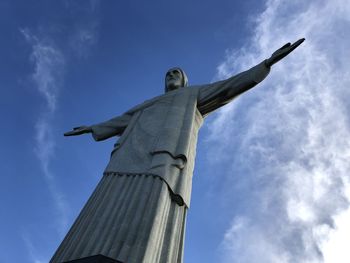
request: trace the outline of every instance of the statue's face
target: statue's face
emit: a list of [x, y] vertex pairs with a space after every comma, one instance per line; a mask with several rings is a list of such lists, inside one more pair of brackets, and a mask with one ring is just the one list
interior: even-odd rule
[[168, 91], [174, 90], [179, 88], [183, 86], [183, 77], [181, 72], [177, 69], [173, 69], [167, 72], [165, 80], [166, 80], [166, 84]]

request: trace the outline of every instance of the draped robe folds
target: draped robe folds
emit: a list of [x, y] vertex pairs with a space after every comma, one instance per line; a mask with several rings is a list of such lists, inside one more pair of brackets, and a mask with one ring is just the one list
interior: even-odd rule
[[[171, 206], [174, 212], [183, 207], [177, 218], [171, 221], [179, 225], [179, 229], [175, 231], [177, 226], [173, 226], [173, 230], [154, 230], [176, 233], [171, 239], [176, 240], [177, 255], [171, 259], [167, 256], [158, 260], [144, 258], [136, 262], [182, 262], [182, 256], [186, 210], [190, 205], [190, 200], [198, 131], [203, 122], [203, 118], [213, 111], [226, 104], [239, 95], [253, 87], [264, 79], [268, 74], [270, 69], [262, 62], [256, 66], [229, 79], [205, 85], [188, 87], [170, 91], [163, 95], [154, 98], [134, 107], [122, 115], [107, 121], [92, 126], [92, 136], [97, 141], [104, 140], [113, 136], [120, 136], [111, 154], [110, 161], [106, 167], [102, 181], [110, 180], [106, 176], [142, 176], [159, 179], [166, 187], [169, 197], [158, 197], [162, 198], [171, 198]], [[88, 255], [72, 252], [73, 256], [56, 256], [67, 250], [64, 243], [71, 245], [75, 232], [82, 232], [79, 222], [83, 220], [85, 207], [55, 255], [56, 257], [65, 260]], [[100, 194], [98, 186], [96, 191], [95, 195]], [[169, 252], [176, 249], [166, 247]], [[59, 262], [54, 257], [51, 262]], [[129, 252], [136, 257], [136, 252]], [[153, 218], [160, 217], [156, 213]], [[77, 241], [84, 238], [76, 237]], [[134, 262], [130, 259], [124, 262]], [[88, 201], [87, 207], [92, 205]], [[116, 255], [115, 259], [121, 260]], [[96, 251], [96, 253], [102, 253], [102, 251]], [[158, 252], [162, 255], [166, 252]], [[108, 256], [113, 255], [106, 252]]]
[[177, 203], [189, 207], [190, 203], [191, 188], [195, 157], [198, 132], [206, 115], [229, 102], [235, 97], [254, 86], [265, 78], [270, 71], [263, 62], [251, 69], [228, 79], [211, 84], [177, 89], [143, 103], [133, 108], [122, 115], [105, 122], [92, 126], [93, 138], [97, 141], [106, 139], [116, 135], [121, 135], [112, 152], [110, 161], [104, 173], [149, 174], [159, 176], [167, 185]]

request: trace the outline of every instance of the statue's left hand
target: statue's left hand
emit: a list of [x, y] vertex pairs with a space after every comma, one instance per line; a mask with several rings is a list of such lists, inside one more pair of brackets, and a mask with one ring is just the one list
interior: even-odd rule
[[293, 44], [289, 43], [286, 44], [279, 49], [274, 52], [269, 59], [266, 60], [265, 63], [268, 67], [270, 67], [277, 62], [285, 57], [295, 49], [303, 42], [304, 42], [305, 38], [301, 38], [303, 39], [300, 39], [294, 43]]
[[68, 132], [64, 133], [64, 136], [74, 136], [83, 134], [87, 133], [91, 133], [92, 131], [91, 127], [87, 126], [81, 126], [73, 128], [73, 130]]

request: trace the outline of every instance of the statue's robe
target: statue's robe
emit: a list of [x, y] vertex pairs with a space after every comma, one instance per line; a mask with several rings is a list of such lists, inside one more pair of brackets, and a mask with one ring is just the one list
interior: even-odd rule
[[269, 69], [264, 62], [229, 79], [206, 85], [188, 87], [175, 90], [147, 101], [131, 109], [122, 115], [105, 122], [91, 126], [93, 138], [98, 141], [115, 136], [120, 136], [112, 152], [110, 161], [105, 170], [103, 178], [53, 258], [51, 262], [61, 262], [98, 254], [102, 254], [122, 262], [182, 262], [184, 234], [186, 211], [190, 204], [191, 188], [195, 157], [198, 131], [203, 122], [203, 118], [216, 109], [226, 104], [264, 79], [269, 74]]

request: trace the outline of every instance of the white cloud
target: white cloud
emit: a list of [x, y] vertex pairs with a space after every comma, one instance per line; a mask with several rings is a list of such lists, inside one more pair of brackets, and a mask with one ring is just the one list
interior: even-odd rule
[[52, 129], [54, 115], [57, 107], [57, 98], [59, 93], [59, 89], [62, 84], [62, 79], [64, 71], [64, 56], [60, 50], [53, 45], [52, 41], [46, 38], [40, 38], [33, 34], [29, 30], [25, 29], [20, 31], [32, 47], [31, 60], [34, 66], [34, 70], [32, 77], [36, 90], [44, 97], [47, 107], [39, 115], [39, 117], [35, 125], [35, 143], [36, 141], [35, 152], [40, 162], [41, 167], [54, 202], [57, 212], [57, 222], [59, 234], [62, 235], [66, 232], [68, 219], [67, 218], [67, 205], [61, 192], [56, 185], [55, 178], [52, 173], [49, 166], [55, 150], [55, 141]]
[[272, 238], [268, 236], [260, 229], [255, 227], [253, 223], [247, 218], [241, 217], [236, 217], [233, 222], [230, 229], [226, 232], [225, 237], [223, 244], [223, 248], [227, 251], [224, 257], [224, 261], [231, 262], [257, 262], [262, 263], [285, 262], [289, 259], [289, 255], [285, 253], [280, 254], [277, 248], [270, 244], [269, 240]]
[[86, 1], [86, 3], [82, 5], [82, 4], [76, 1], [69, 0], [65, 0], [64, 2], [66, 9], [70, 12], [75, 14], [75, 16], [79, 16], [79, 19], [76, 19], [74, 24], [71, 25], [69, 30], [68, 43], [72, 55], [80, 58], [84, 58], [88, 57], [91, 53], [91, 49], [96, 43], [98, 39], [99, 18], [98, 14], [100, 5], [100, 0], [92, 0]]
[[50, 111], [55, 111], [57, 102], [58, 88], [61, 84], [64, 62], [64, 57], [60, 50], [53, 45], [50, 40], [44, 39], [40, 39], [36, 36], [32, 34], [26, 29], [22, 29], [21, 32], [29, 43], [32, 45], [32, 50], [31, 59], [34, 64], [34, 72], [32, 76], [33, 79], [39, 92], [44, 96]]
[[[210, 140], [215, 142], [215, 149], [210, 149], [212, 156], [232, 156], [228, 162], [232, 168], [223, 179], [225, 187], [235, 185], [236, 193], [245, 197], [238, 214], [223, 239], [223, 262], [350, 262], [350, 255], [344, 246], [350, 243], [350, 237], [348, 233], [350, 226], [349, 192], [350, 150], [350, 134], [349, 119], [350, 105], [348, 101], [350, 81], [349, 67], [350, 47], [349, 31], [350, 25], [350, 2], [345, 0], [325, 1], [293, 1], [271, 0], [266, 3], [266, 10], [257, 18], [251, 45], [228, 53], [227, 59], [218, 68], [218, 77], [223, 78], [256, 64], [268, 56], [285, 43], [303, 37], [307, 41], [283, 61], [274, 66], [270, 75], [259, 87], [241, 97], [223, 110], [209, 126], [211, 131]], [[232, 206], [238, 206], [234, 202], [235, 198], [231, 196], [226, 200], [233, 200]]]
[[29, 256], [29, 261], [33, 263], [44, 263], [48, 261], [37, 256], [38, 254], [38, 253], [35, 248], [31, 239], [26, 232], [22, 231], [22, 240], [23, 240], [28, 252]]
[[97, 32], [98, 23], [94, 20], [87, 22], [83, 25], [76, 26], [73, 31], [73, 32], [70, 37], [69, 41], [70, 47], [74, 54], [82, 58], [86, 58], [90, 53], [90, 50], [92, 46], [96, 43], [98, 37], [97, 36], [98, 30]]

